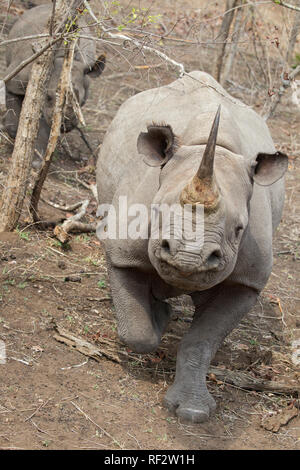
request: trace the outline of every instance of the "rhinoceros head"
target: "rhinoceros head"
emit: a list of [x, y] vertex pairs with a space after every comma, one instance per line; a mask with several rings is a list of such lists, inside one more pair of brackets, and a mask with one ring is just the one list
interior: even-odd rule
[[[139, 134], [137, 145], [139, 153], [143, 155], [146, 163], [152, 166], [161, 166], [160, 187], [153, 200], [153, 207], [178, 207], [189, 209], [183, 217], [190, 217], [190, 226], [197, 232], [197, 224], [203, 224], [202, 237], [191, 239], [189, 233], [185, 233], [185, 223], [175, 216], [169, 218], [169, 230], [167, 238], [163, 229], [163, 217], [160, 216], [159, 236], [150, 238], [148, 249], [150, 261], [161, 277], [169, 284], [184, 290], [198, 290], [210, 288], [227, 278], [234, 268], [239, 248], [248, 225], [250, 203], [254, 183], [264, 186], [271, 185], [283, 176], [287, 167], [287, 156], [279, 152], [272, 154], [260, 153], [251, 161], [224, 148], [216, 146], [220, 115], [219, 106], [206, 145], [185, 146], [174, 136], [171, 126], [164, 124], [148, 126], [148, 132]], [[197, 212], [200, 218], [196, 218]]]
[[[72, 83], [74, 92], [80, 106], [84, 105], [88, 95], [90, 77], [93, 78], [99, 76], [105, 68], [105, 55], [101, 55], [96, 61], [93, 67], [89, 67], [81, 60], [74, 60], [72, 68]], [[49, 127], [51, 127], [52, 118], [56, 97], [56, 92], [61, 72], [63, 62], [63, 58], [57, 57], [54, 62], [47, 89], [46, 102], [43, 110], [43, 114]], [[65, 106], [64, 115], [64, 119], [62, 127], [62, 131], [71, 131], [77, 123], [77, 119], [72, 105], [67, 106]]]

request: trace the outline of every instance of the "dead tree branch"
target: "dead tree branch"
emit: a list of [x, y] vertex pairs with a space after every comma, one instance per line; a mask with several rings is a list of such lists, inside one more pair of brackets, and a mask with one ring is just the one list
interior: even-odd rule
[[15, 142], [10, 169], [8, 176], [6, 188], [3, 192], [0, 211], [2, 216], [0, 224], [0, 231], [9, 231], [13, 230], [19, 219], [25, 195], [31, 167], [31, 163], [35, 142], [37, 135], [40, 116], [40, 111], [44, 98], [44, 86], [49, 76], [52, 57], [54, 53], [52, 49], [48, 48], [47, 50], [33, 65], [24, 100], [20, 117], [19, 126]]
[[212, 74], [214, 78], [218, 81], [220, 81], [222, 67], [225, 50], [230, 28], [234, 15], [234, 8], [236, 5], [238, 0], [226, 0], [225, 14], [224, 15], [220, 30], [218, 37], [219, 41], [221, 41], [217, 48], [216, 53], [216, 58], [213, 67]]
[[111, 33], [104, 25], [95, 15], [87, 0], [83, 1], [85, 7], [88, 11], [90, 15], [93, 19], [109, 37], [116, 39], [120, 39], [124, 41], [128, 41], [134, 45], [138, 48], [142, 50], [146, 50], [155, 54], [162, 59], [167, 62], [168, 62], [174, 66], [179, 69], [179, 77], [183, 76], [186, 72], [183, 64], [176, 61], [172, 59], [157, 49], [146, 45], [135, 39], [129, 36], [119, 33]]
[[20, 63], [19, 66], [10, 73], [3, 78], [4, 83], [6, 83], [16, 76], [23, 68], [34, 61], [42, 55], [53, 46], [63, 38], [63, 35], [60, 35], [60, 36], [52, 40], [31, 56]]
[[6, 100], [5, 85], [4, 81], [0, 80], [0, 113], [5, 111], [6, 109]]
[[233, 44], [230, 45], [230, 51], [227, 58], [225, 65], [223, 74], [221, 76], [221, 85], [223, 86], [229, 78], [233, 64], [235, 56], [236, 56], [237, 49], [239, 38], [243, 29], [245, 25], [243, 21], [244, 11], [241, 7], [237, 11], [235, 19], [233, 32], [232, 39]]
[[53, 34], [54, 23], [55, 15], [56, 4], [56, 0], [52, 0], [53, 2], [52, 9], [52, 13], [50, 21], [49, 29], [49, 33], [51, 37]]
[[30, 206], [30, 211], [32, 215], [34, 222], [39, 222], [40, 220], [38, 214], [38, 204], [42, 188], [47, 175], [53, 154], [56, 147], [58, 138], [59, 138], [62, 121], [62, 115], [70, 82], [70, 78], [73, 61], [75, 47], [76, 45], [76, 40], [74, 40], [65, 49], [65, 56], [60, 79], [56, 93], [56, 100], [53, 115], [53, 119], [48, 143], [43, 163], [33, 189]]
[[269, 110], [267, 111], [263, 117], [264, 120], [268, 120], [274, 113], [277, 107], [280, 102], [282, 97], [290, 86], [295, 77], [300, 73], [300, 65], [289, 74], [287, 73], [283, 73], [281, 77], [282, 83], [275, 99], [270, 105]]
[[289, 40], [288, 49], [287, 47], [286, 61], [290, 64], [292, 63], [295, 46], [297, 41], [297, 37], [300, 31], [300, 11], [295, 13], [294, 18]]
[[275, 4], [280, 5], [287, 8], [292, 9], [292, 10], [300, 12], [300, 7], [295, 6], [287, 3], [281, 0], [270, 0]]
[[82, 205], [84, 201], [80, 201], [76, 203], [69, 205], [62, 206], [46, 199], [41, 197], [40, 199], [47, 204], [57, 209], [62, 211], [71, 212], [78, 208]]
[[90, 201], [88, 199], [82, 202], [81, 208], [78, 213], [64, 221], [62, 225], [57, 225], [54, 230], [54, 234], [61, 243], [66, 243], [70, 238], [70, 232], [96, 232], [96, 224], [87, 224], [79, 222], [80, 220], [85, 214]]
[[32, 40], [48, 38], [49, 36], [48, 32], [43, 34], [39, 34], [35, 35], [25, 36], [17, 38], [6, 40], [0, 41], [0, 47], [5, 46], [12, 43], [21, 42], [28, 40]]

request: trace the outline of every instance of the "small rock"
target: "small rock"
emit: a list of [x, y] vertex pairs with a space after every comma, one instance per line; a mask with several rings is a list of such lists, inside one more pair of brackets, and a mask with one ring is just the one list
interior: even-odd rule
[[63, 270], [66, 268], [66, 265], [64, 261], [60, 260], [59, 262], [58, 260], [58, 267]]
[[66, 282], [81, 282], [81, 277], [77, 276], [72, 276], [73, 275], [69, 276], [66, 276], [64, 280]]

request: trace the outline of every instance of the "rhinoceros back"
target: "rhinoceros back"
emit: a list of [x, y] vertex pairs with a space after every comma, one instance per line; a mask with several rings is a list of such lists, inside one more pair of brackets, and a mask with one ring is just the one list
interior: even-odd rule
[[[38, 35], [44, 32], [52, 11], [52, 5], [45, 4], [38, 6], [26, 11], [13, 25], [9, 33], [8, 39], [14, 39], [29, 36]], [[26, 41], [12, 43], [7, 46], [6, 51], [7, 74], [14, 70], [22, 61], [28, 58], [33, 54], [32, 45], [33, 40], [24, 40]], [[93, 41], [86, 39], [79, 39], [75, 53], [74, 59], [85, 63], [88, 68], [94, 65], [96, 57], [96, 49]], [[7, 89], [12, 93], [20, 95], [24, 95], [29, 76], [31, 70], [32, 64], [28, 64], [16, 77], [7, 83]], [[91, 34], [84, 18], [80, 16], [77, 21], [78, 26], [84, 26], [84, 34], [87, 36]], [[58, 46], [54, 57], [63, 57], [64, 49]]]
[[243, 156], [247, 159], [251, 159], [259, 152], [267, 152], [271, 153], [275, 151], [274, 145], [268, 129], [263, 119], [248, 106], [230, 96], [211, 76], [203, 72], [194, 71], [168, 85], [142, 92], [127, 100], [120, 108], [109, 128], [101, 148], [98, 161], [98, 190], [102, 202], [110, 202], [122, 176], [133, 160], [136, 175], [140, 174], [142, 178], [145, 173], [145, 165], [137, 151], [137, 140], [139, 133], [146, 130], [147, 124], [153, 123], [163, 123], [171, 125], [174, 132], [179, 138], [182, 145], [195, 145], [206, 144], [210, 130], [217, 108], [221, 104], [221, 116], [217, 144]]

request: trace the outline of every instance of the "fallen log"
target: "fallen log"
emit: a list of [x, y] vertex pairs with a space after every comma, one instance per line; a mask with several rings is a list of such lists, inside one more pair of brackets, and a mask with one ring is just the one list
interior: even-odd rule
[[283, 383], [258, 379], [247, 373], [240, 371], [234, 370], [222, 369], [215, 367], [210, 367], [209, 374], [215, 375], [216, 379], [226, 384], [226, 383], [242, 389], [260, 392], [265, 392], [277, 394], [283, 394], [296, 396], [300, 396], [300, 385], [297, 386], [287, 385]]
[[121, 363], [122, 361], [114, 350], [111, 345], [112, 341], [102, 338], [97, 340], [102, 342], [103, 346], [99, 347], [73, 334], [57, 325], [56, 324], [54, 338], [58, 341], [63, 343], [88, 357], [90, 357], [99, 362], [105, 357], [110, 360], [114, 362]]
[[[232, 385], [240, 389], [253, 391], [296, 396], [300, 396], [300, 386], [287, 385], [283, 383], [271, 381], [260, 380], [247, 373], [235, 370], [221, 369], [217, 367], [209, 367], [208, 377], [214, 376], [214, 380], [226, 384]], [[119, 363], [123, 363], [118, 354], [124, 354], [116, 349], [117, 345], [121, 346], [121, 343], [105, 338], [99, 337], [97, 341], [104, 344], [99, 347], [81, 338], [78, 337], [57, 325], [55, 328], [56, 332], [54, 338], [58, 341], [63, 343], [87, 356], [92, 358], [99, 362], [105, 357], [110, 360]]]

